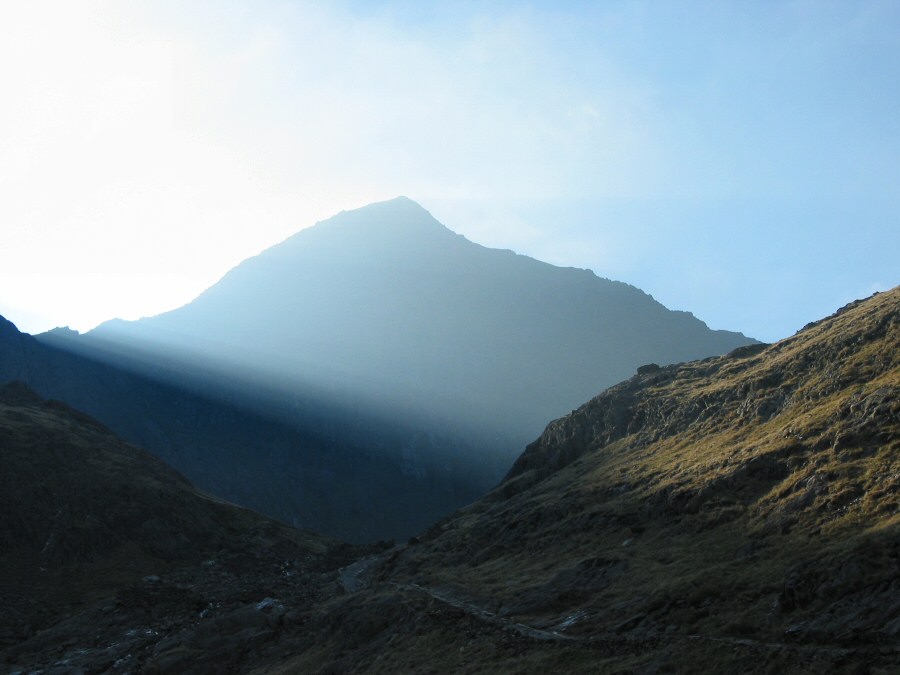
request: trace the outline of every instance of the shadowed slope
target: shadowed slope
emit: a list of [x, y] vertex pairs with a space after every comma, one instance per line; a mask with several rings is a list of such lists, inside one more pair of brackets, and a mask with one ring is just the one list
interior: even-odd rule
[[299, 527], [305, 527], [358, 542], [390, 537], [406, 537], [447, 513], [451, 508], [476, 498], [490, 486], [449, 465], [434, 468], [426, 481], [421, 478], [422, 466], [402, 463], [389, 459], [378, 443], [390, 446], [393, 431], [388, 423], [361, 425], [356, 434], [346, 431], [347, 412], [322, 402], [310, 401], [295, 416], [292, 425], [273, 419], [271, 415], [222, 401], [215, 389], [202, 394], [50, 346], [18, 331], [13, 324], [0, 317], [0, 383], [20, 378], [44, 396], [64, 400], [98, 418], [129, 441], [142, 446], [187, 475], [198, 487]]
[[[149, 454], [127, 444], [91, 418], [58, 402], [47, 402], [17, 382], [0, 388], [0, 669], [9, 672], [13, 664], [56, 666], [63, 672], [101, 672], [119, 663], [113, 670], [120, 673], [142, 662], [152, 663], [168, 651], [158, 645], [163, 636], [180, 636], [193, 648], [165, 658], [198, 663], [211, 672], [229, 670], [277, 635], [277, 618], [291, 608], [303, 610], [324, 591], [317, 582], [320, 572], [335, 568], [349, 556], [364, 552], [323, 537], [295, 530], [195, 490], [183, 477]], [[204, 618], [227, 645], [205, 647], [195, 631], [199, 620]], [[277, 595], [278, 607], [253, 608], [262, 601]]]

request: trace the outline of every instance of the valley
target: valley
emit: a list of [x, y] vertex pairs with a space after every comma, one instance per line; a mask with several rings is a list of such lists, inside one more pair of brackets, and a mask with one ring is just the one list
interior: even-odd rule
[[[406, 542], [360, 547], [297, 531], [203, 495], [155, 460], [118, 440], [102, 426], [62, 404], [45, 402], [23, 385], [7, 385], [0, 401], [6, 476], [17, 484], [1, 534], [18, 545], [1, 558], [4, 579], [3, 664], [15, 673], [56, 667], [62, 672], [495, 672], [707, 672], [890, 673], [900, 665], [900, 396], [900, 288], [856, 302], [778, 343], [740, 347], [727, 355], [667, 366], [648, 366], [553, 423], [524, 450], [502, 481], [483, 498], [438, 521]], [[97, 519], [90, 495], [73, 503], [71, 515], [29, 505], [29, 493], [67, 494], [63, 479], [75, 483], [102, 470], [107, 479], [89, 478], [103, 501], [107, 483], [127, 508]], [[119, 526], [153, 511], [162, 535], [142, 540], [142, 530]], [[141, 501], [149, 475], [170, 497]], [[148, 468], [120, 473], [121, 462], [143, 461]], [[45, 542], [46, 531], [66, 533], [58, 546]], [[161, 544], [191, 540], [190, 548]]]
[[43, 0], [0, 5], [0, 675], [900, 675], [900, 76], [900, 2], [609, 1], [593, 2], [346, 0]]

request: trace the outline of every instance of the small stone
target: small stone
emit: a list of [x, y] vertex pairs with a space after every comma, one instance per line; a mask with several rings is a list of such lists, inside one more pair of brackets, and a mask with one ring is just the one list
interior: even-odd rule
[[267, 597], [255, 605], [256, 611], [263, 612], [267, 612], [282, 608], [280, 602], [276, 599], [269, 597]]

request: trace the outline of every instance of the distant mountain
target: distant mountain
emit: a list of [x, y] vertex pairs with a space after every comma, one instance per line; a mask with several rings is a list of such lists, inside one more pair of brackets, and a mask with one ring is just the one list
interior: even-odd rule
[[[424, 511], [390, 512], [394, 526], [366, 527], [382, 536], [407, 536], [423, 526], [423, 514], [447, 513], [494, 485], [508, 469], [518, 450], [551, 420], [647, 363], [667, 364], [720, 353], [754, 342], [740, 334], [712, 330], [688, 313], [670, 311], [634, 287], [600, 278], [586, 270], [560, 268], [506, 251], [483, 248], [450, 231], [410, 199], [400, 198], [340, 214], [305, 230], [238, 266], [192, 303], [163, 315], [132, 322], [112, 321], [83, 336], [56, 330], [37, 337], [45, 344], [86, 356], [257, 415], [270, 417], [350, 452], [360, 448], [395, 467], [396, 478], [377, 477], [358, 485], [358, 472], [348, 476], [341, 467], [330, 467], [333, 499], [347, 500], [371, 484], [378, 486], [358, 516], [368, 520], [402, 499], [382, 499], [378, 494], [415, 494]], [[235, 464], [224, 451], [216, 471], [232, 467], [245, 483], [247, 497], [221, 489], [186, 452], [171, 463], [205, 487], [293, 522], [290, 512], [250, 498], [257, 491], [285, 491], [285, 502], [297, 500], [295, 487], [255, 466]], [[308, 509], [297, 522], [340, 536], [359, 530], [330, 528], [308, 519]], [[102, 410], [71, 400], [109, 423]], [[157, 453], [155, 443], [141, 437], [144, 446]]]
[[277, 642], [280, 632], [329, 590], [322, 573], [334, 578], [338, 566], [367, 550], [292, 529], [198, 491], [180, 475], [154, 457], [122, 441], [97, 421], [59, 402], [45, 401], [22, 383], [0, 386], [0, 669], [4, 672], [132, 672], [143, 663], [152, 672], [183, 672], [186, 663], [205, 672], [229, 672], [266, 662], [260, 646]]
[[[445, 617], [396, 630], [379, 661], [381, 669], [403, 671], [427, 660], [445, 671], [491, 670], [544, 671], [591, 672], [772, 672], [811, 673], [900, 672], [900, 287], [858, 302], [776, 344], [743, 347], [725, 356], [660, 368], [647, 368], [549, 425], [515, 463], [505, 480], [484, 499], [435, 525], [418, 542], [366, 566], [372, 590], [356, 594], [355, 615], [394, 613], [396, 625], [402, 625], [412, 595], [445, 607]], [[359, 640], [355, 648], [369, 660], [376, 641]], [[363, 660], [342, 661], [344, 668], [366, 670]], [[334, 644], [345, 637], [323, 637], [321, 645]], [[392, 603], [384, 597], [387, 587], [395, 589]]]
[[141, 352], [157, 368], [161, 357], [176, 360], [178, 373], [195, 363], [256, 378], [279, 391], [328, 393], [392, 415], [422, 416], [430, 422], [446, 421], [455, 429], [462, 423], [517, 442], [507, 449], [510, 459], [518, 446], [538, 433], [546, 423], [649, 362], [668, 364], [722, 353], [752, 341], [737, 333], [712, 330], [688, 313], [670, 311], [633, 286], [598, 278], [588, 270], [559, 268], [515, 253], [481, 247], [448, 230], [414, 201], [400, 198], [340, 214], [305, 230], [240, 265], [190, 304], [162, 315], [133, 322], [110, 321], [85, 336], [85, 343], [134, 358]]

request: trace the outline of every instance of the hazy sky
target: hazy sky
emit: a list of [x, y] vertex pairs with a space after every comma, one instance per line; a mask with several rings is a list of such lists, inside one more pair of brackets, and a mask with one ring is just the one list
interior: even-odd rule
[[849, 300], [900, 284], [900, 2], [882, 2], [392, 2], [66, 2], [6, 2], [0, 9], [0, 312], [30, 333], [65, 324], [84, 331], [111, 317], [135, 318], [183, 305], [239, 261], [338, 211], [404, 194], [418, 201], [449, 227], [474, 241], [633, 283], [672, 308], [689, 310], [715, 328], [737, 329], [766, 341], [784, 337]]

